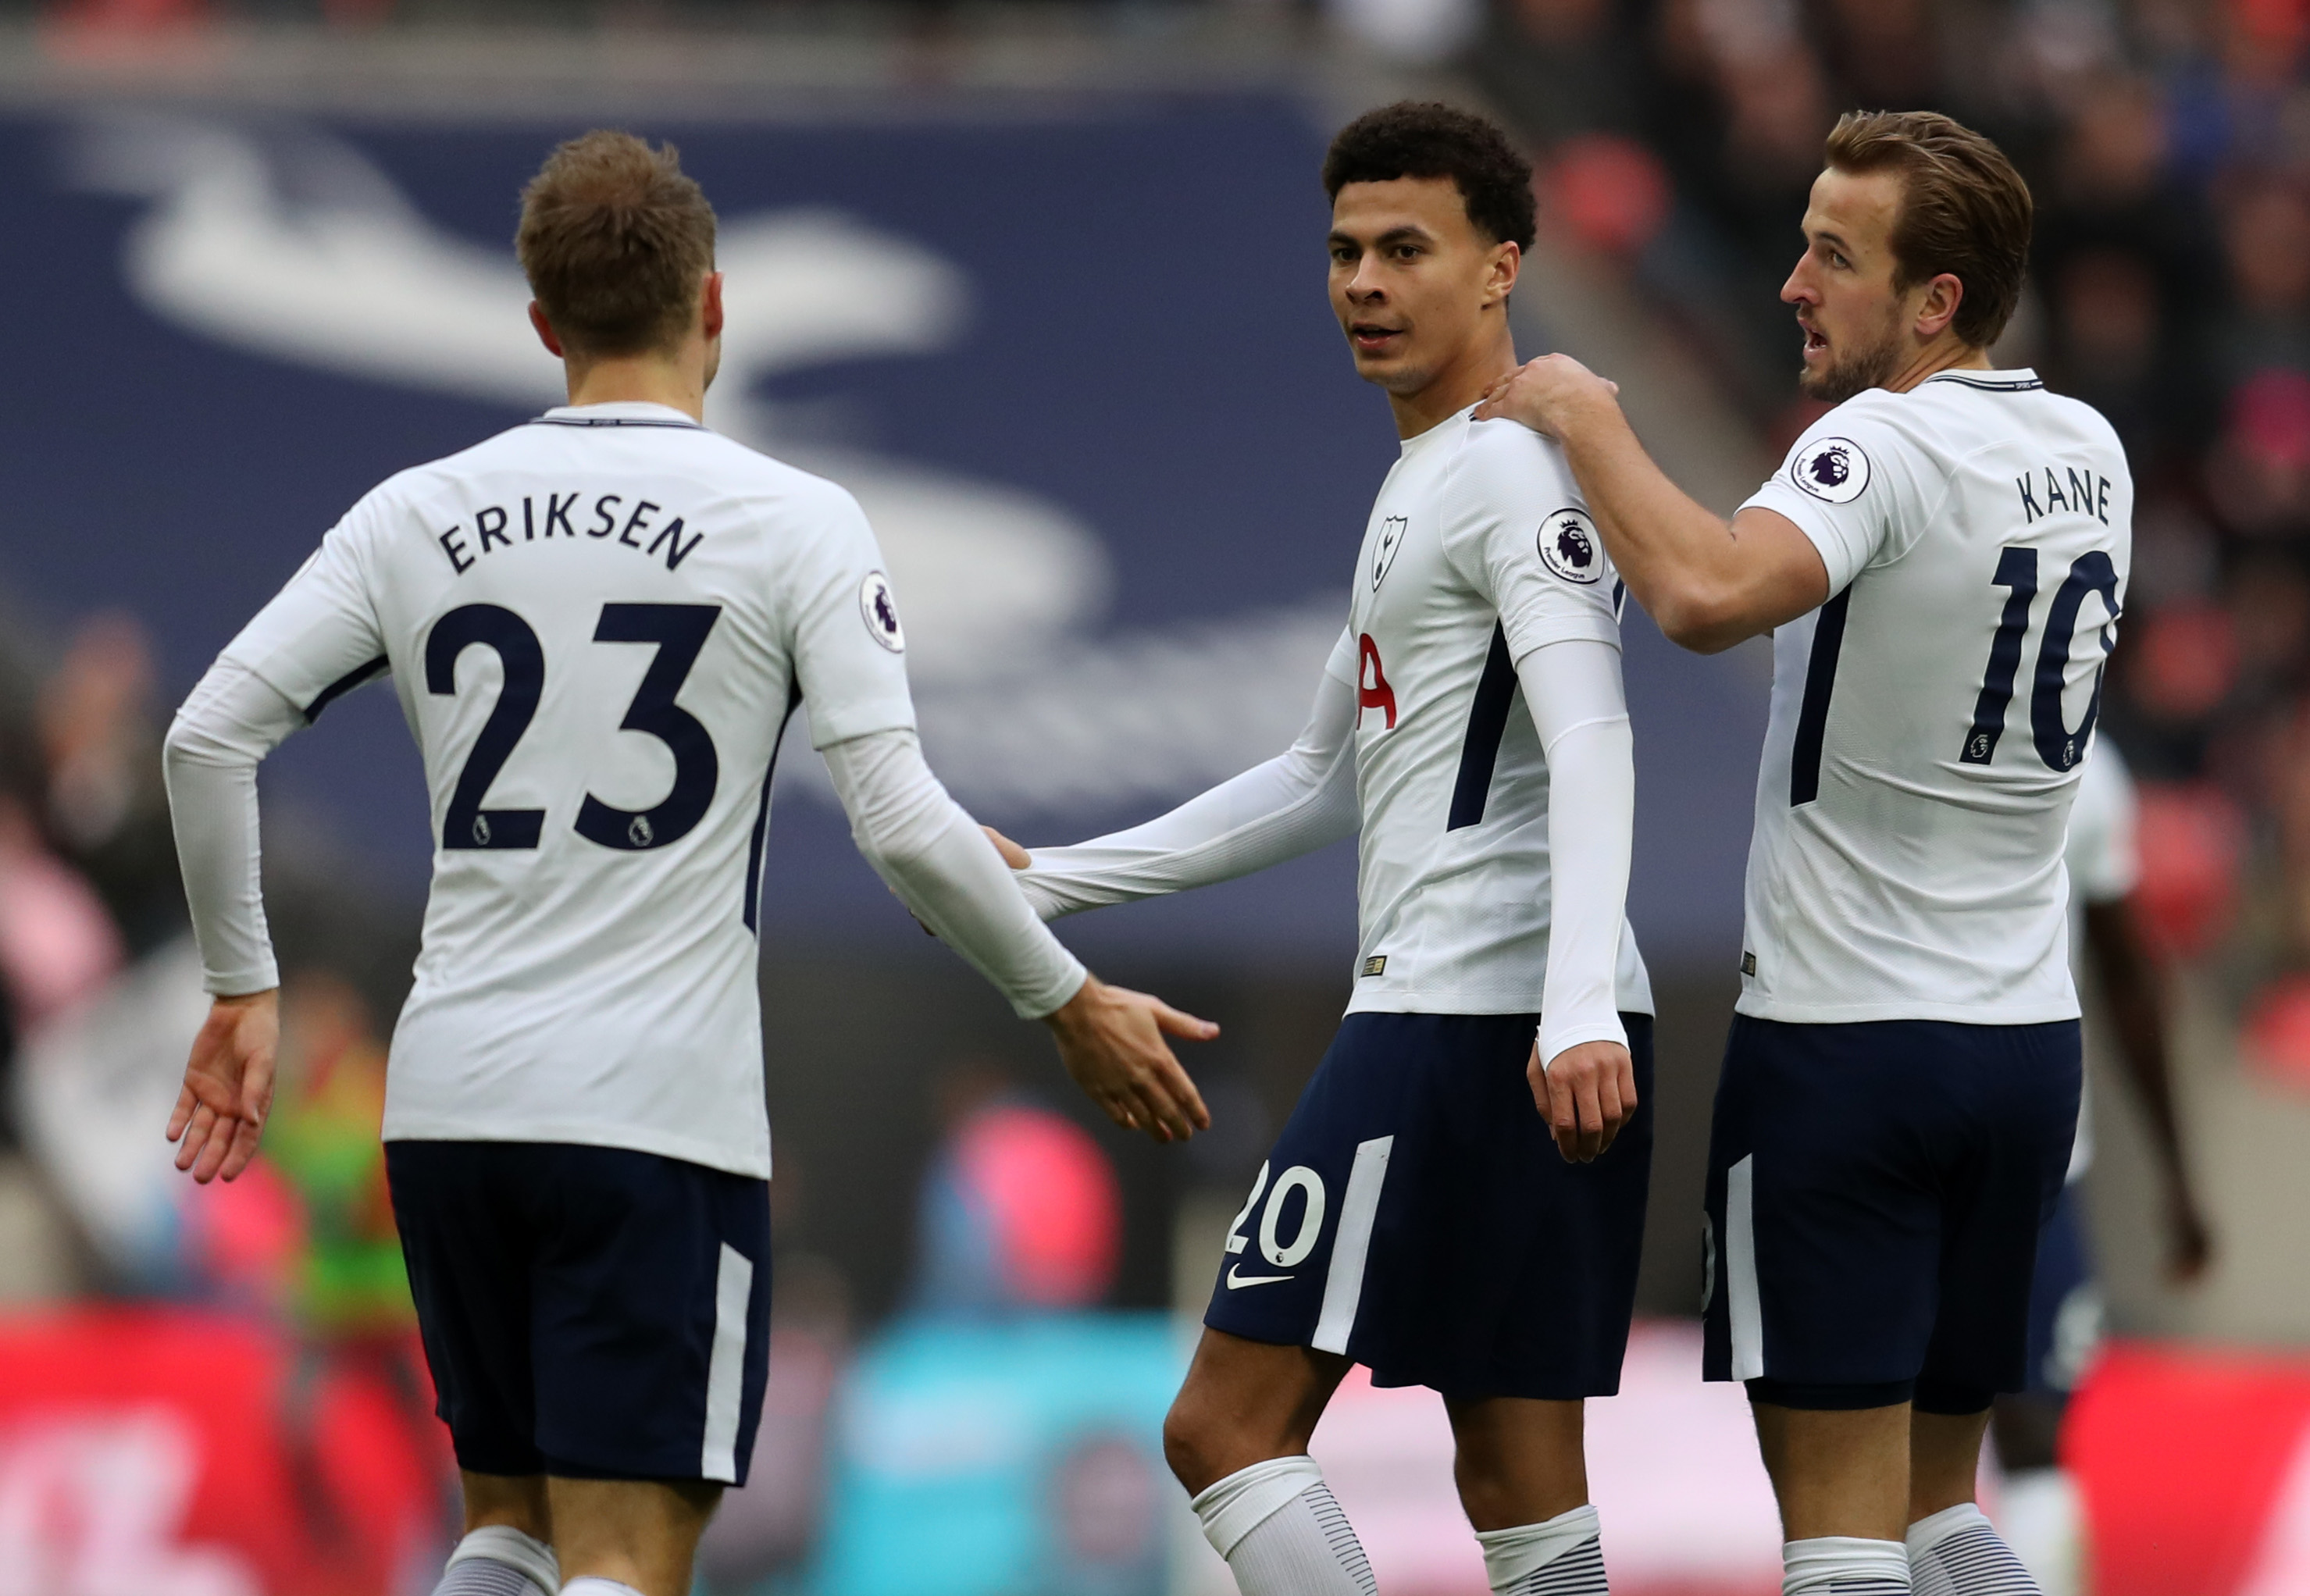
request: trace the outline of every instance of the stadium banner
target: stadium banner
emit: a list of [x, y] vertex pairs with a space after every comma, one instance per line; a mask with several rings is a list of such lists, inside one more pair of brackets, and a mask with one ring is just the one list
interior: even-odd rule
[[[707, 420], [735, 438], [842, 482], [861, 499], [886, 553], [930, 759], [963, 803], [1028, 843], [1068, 841], [1155, 811], [1289, 746], [1338, 629], [1370, 499], [1398, 452], [1386, 404], [1355, 378], [1324, 294], [1323, 115], [1280, 94], [933, 102], [908, 113], [637, 127], [672, 139], [717, 206], [730, 325]], [[563, 399], [560, 366], [534, 341], [510, 243], [519, 190], [550, 146], [582, 122], [360, 123], [129, 106], [0, 120], [0, 259], [27, 315], [9, 325], [12, 537], [0, 559], [0, 594], [54, 620], [125, 607], [156, 635], [169, 695], [178, 695], [360, 494], [401, 467], [453, 452]], [[1763, 695], [1758, 672], [1679, 656], [1631, 609], [1628, 656], [1642, 799], [1633, 916], [1654, 957], [1730, 957]], [[353, 694], [267, 764], [272, 799], [414, 890], [429, 855], [419, 764], [387, 690]], [[1353, 858], [1339, 847], [1255, 880], [1077, 922], [1084, 943], [1350, 956]], [[768, 933], [915, 934], [860, 862], [800, 727], [783, 762], [765, 913]]]

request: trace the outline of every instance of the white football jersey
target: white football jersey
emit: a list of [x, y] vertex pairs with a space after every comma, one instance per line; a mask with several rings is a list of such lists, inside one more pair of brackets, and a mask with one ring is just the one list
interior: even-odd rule
[[[1404, 442], [1372, 509], [1354, 585], [1350, 623], [1326, 668], [1357, 688], [1356, 761], [1360, 814], [1359, 973], [1348, 1011], [1459, 1014], [1528, 1013], [1541, 1011], [1548, 955], [1550, 902], [1548, 768], [1514, 667], [1541, 645], [1582, 638], [1619, 646], [1620, 584], [1557, 446], [1512, 421], [1472, 421], [1464, 411]], [[1651, 1013], [1652, 995], [1632, 932], [1622, 921], [1617, 983], [1620, 1011]]]
[[2075, 1018], [2080, 1011], [2066, 953], [2063, 848], [2071, 803], [2089, 745], [2130, 566], [2132, 490], [2123, 451], [2107, 422], [2088, 405], [2048, 393], [2031, 371], [1948, 370], [1900, 395], [1873, 389], [1830, 411], [1799, 439], [1781, 470], [1748, 501], [1789, 517], [1817, 545], [1828, 569], [1830, 599], [1774, 633], [1774, 681], [1747, 879], [1741, 1013], [1802, 1023], [1920, 1019], [2017, 1025]]
[[295, 577], [224, 652], [313, 716], [343, 690], [388, 669], [426, 766], [436, 854], [421, 951], [390, 1050], [386, 1138], [564, 1141], [631, 1148], [762, 1178], [770, 1172], [757, 980], [757, 908], [773, 757], [787, 716], [806, 702], [815, 746], [914, 724], [898, 617], [869, 525], [842, 489], [744, 448], [666, 407], [637, 403], [557, 409], [456, 455], [396, 474], [357, 503]]
[[[2136, 842], [2137, 799], [2131, 774], [2115, 743], [2097, 742], [2083, 769], [2071, 812], [2064, 855], [2071, 892], [2069, 931], [2072, 967], [2084, 949], [2083, 911], [2086, 905], [2120, 900], [2133, 891], [2141, 872]], [[2089, 1169], [2093, 1158], [2089, 1081], [2080, 1108], [2068, 1180], [2074, 1183]]]

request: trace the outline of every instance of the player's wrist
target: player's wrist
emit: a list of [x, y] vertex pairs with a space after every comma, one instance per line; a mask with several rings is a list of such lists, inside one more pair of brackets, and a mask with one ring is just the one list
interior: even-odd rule
[[1072, 995], [1042, 1018], [1044, 1022], [1064, 1036], [1077, 1033], [1090, 1025], [1106, 989], [1097, 976], [1085, 969], [1081, 983]]

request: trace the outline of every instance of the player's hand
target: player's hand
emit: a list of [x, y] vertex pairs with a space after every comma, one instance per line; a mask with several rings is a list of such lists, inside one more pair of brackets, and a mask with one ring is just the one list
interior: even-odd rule
[[1210, 1125], [1210, 1115], [1196, 1089], [1164, 1039], [1166, 1036], [1205, 1041], [1219, 1036], [1219, 1026], [1177, 1011], [1150, 995], [1107, 985], [1090, 976], [1075, 996], [1046, 1019], [1055, 1034], [1061, 1057], [1070, 1075], [1117, 1125], [1144, 1132], [1160, 1143], [1184, 1139]]
[[1537, 1107], [1548, 1123], [1563, 1157], [1569, 1162], [1591, 1162], [1609, 1148], [1637, 1110], [1632, 1059], [1624, 1045], [1601, 1040], [1576, 1045], [1544, 1064], [1535, 1045], [1526, 1072]]
[[229, 1182], [242, 1173], [253, 1157], [272, 1102], [279, 1031], [278, 991], [274, 989], [251, 994], [214, 998], [209, 1016], [193, 1042], [180, 1097], [167, 1127], [168, 1140], [179, 1143], [175, 1166], [204, 1184], [221, 1175]]
[[2168, 1219], [2169, 1246], [2167, 1272], [2170, 1281], [2177, 1285], [2193, 1284], [2204, 1277], [2210, 1263], [2214, 1251], [2209, 1225], [2190, 1194], [2182, 1191], [2170, 1198]]
[[1492, 385], [1475, 411], [1474, 420], [1510, 419], [1550, 438], [1560, 438], [1584, 406], [1615, 403], [1619, 385], [1599, 377], [1568, 355], [1551, 354], [1533, 360]]
[[1015, 871], [1025, 870], [1032, 864], [1031, 855], [1027, 850], [992, 827], [982, 825], [982, 831], [994, 846], [1007, 866]]

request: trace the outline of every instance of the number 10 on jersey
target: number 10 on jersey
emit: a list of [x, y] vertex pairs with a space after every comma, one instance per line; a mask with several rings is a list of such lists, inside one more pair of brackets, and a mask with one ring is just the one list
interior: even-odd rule
[[[2075, 559], [2048, 610], [2028, 702], [2032, 741], [2039, 759], [2056, 773], [2072, 770], [2084, 756], [2097, 716], [2108, 644], [2106, 627], [2118, 615], [2116, 572], [2109, 553], [2093, 549]], [[1962, 764], [1988, 765], [2004, 732], [2038, 584], [2039, 550], [2015, 545], [2003, 550], [1991, 585], [2007, 589], [2009, 594], [1993, 637], [1974, 716], [1958, 757]], [[2078, 727], [2067, 726], [2062, 695], [2080, 614], [2086, 596], [2099, 594], [2109, 619], [2103, 625], [2104, 662], [2097, 666], [2092, 695]]]

